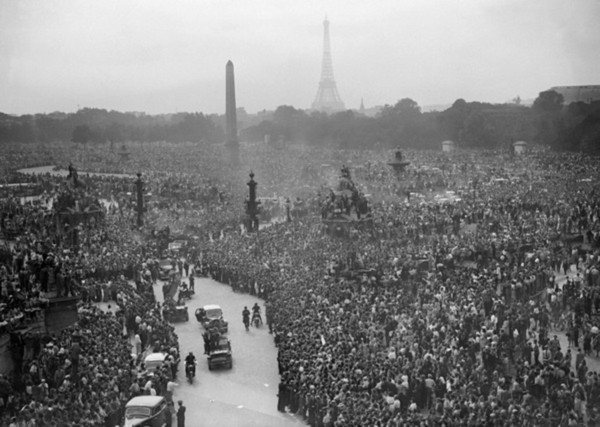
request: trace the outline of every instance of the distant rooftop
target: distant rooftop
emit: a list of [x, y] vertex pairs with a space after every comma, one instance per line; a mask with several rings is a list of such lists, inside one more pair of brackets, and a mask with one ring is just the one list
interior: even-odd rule
[[556, 86], [549, 89], [552, 90], [563, 95], [565, 105], [576, 102], [580, 102], [589, 103], [600, 100], [600, 85], [585, 85], [583, 86]]

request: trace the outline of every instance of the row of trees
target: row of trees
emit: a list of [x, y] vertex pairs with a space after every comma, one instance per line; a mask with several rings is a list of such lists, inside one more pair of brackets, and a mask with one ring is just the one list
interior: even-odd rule
[[[507, 104], [493, 104], [460, 100], [444, 111], [423, 113], [415, 100], [405, 98], [392, 105], [385, 105], [374, 118], [351, 110], [330, 115], [298, 109], [291, 106], [280, 106], [271, 114], [261, 113], [261, 121], [248, 124], [240, 123], [240, 141], [262, 141], [268, 135], [272, 141], [297, 142], [355, 149], [382, 147], [439, 148], [441, 140], [451, 139], [463, 147], [504, 148], [516, 140], [535, 142], [556, 148], [600, 153], [600, 102], [564, 104], [562, 96], [554, 91], [541, 92], [531, 107], [520, 105], [519, 101]], [[0, 141], [41, 142], [56, 140], [71, 140], [75, 142], [167, 141], [174, 142], [189, 141], [224, 142], [223, 116], [183, 113], [156, 116], [92, 109], [84, 109], [72, 114], [57, 113], [15, 117], [0, 114]]]
[[84, 143], [88, 142], [157, 141], [181, 142], [188, 141], [196, 141], [219, 142], [223, 140], [223, 132], [220, 126], [216, 125], [212, 117], [197, 113], [183, 113], [153, 116], [136, 113], [124, 113], [99, 109], [84, 108], [73, 114], [58, 113], [29, 115], [15, 117], [0, 113], [0, 142], [32, 142], [71, 141]]
[[271, 139], [287, 141], [302, 141], [311, 144], [332, 144], [341, 148], [403, 147], [440, 149], [440, 141], [450, 139], [464, 147], [497, 149], [510, 147], [514, 141], [523, 140], [549, 146], [557, 149], [578, 150], [600, 154], [600, 101], [587, 104], [582, 102], [572, 103], [565, 107], [562, 95], [554, 91], [546, 91], [540, 93], [531, 107], [521, 105], [518, 99], [508, 104], [493, 104], [458, 100], [447, 110], [423, 113], [415, 101], [408, 98], [402, 99], [394, 105], [385, 105], [375, 117], [368, 117], [357, 112], [346, 111], [331, 115], [312, 113], [286, 106], [279, 107], [272, 116], [257, 125], [249, 126], [242, 131], [242, 140], [257, 141], [270, 134]]

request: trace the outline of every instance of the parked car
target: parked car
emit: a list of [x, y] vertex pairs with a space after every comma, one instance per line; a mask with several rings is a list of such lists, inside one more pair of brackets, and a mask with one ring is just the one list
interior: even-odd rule
[[202, 325], [206, 329], [210, 329], [214, 328], [218, 329], [220, 333], [224, 333], [228, 332], [228, 322], [223, 319], [223, 314], [222, 310], [220, 306], [215, 304], [210, 304], [196, 310], [195, 315], [197, 319]]
[[151, 353], [146, 356], [144, 360], [144, 366], [148, 372], [153, 373], [156, 369], [162, 365], [165, 360], [167, 356], [165, 353], [159, 353]]
[[208, 356], [208, 366], [209, 370], [213, 370], [216, 366], [223, 366], [228, 369], [232, 369], [232, 357], [231, 344], [229, 339], [224, 336], [220, 336], [216, 344], [210, 348]]
[[158, 396], [144, 395], [135, 397], [128, 401], [125, 407], [124, 423], [124, 427], [162, 427], [166, 425], [167, 416], [171, 416], [167, 409], [167, 402], [163, 396]]

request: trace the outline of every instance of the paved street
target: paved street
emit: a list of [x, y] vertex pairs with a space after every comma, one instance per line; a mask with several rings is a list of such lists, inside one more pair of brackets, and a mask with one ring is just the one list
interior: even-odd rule
[[[277, 409], [277, 393], [279, 378], [277, 370], [276, 349], [266, 326], [246, 332], [242, 320], [241, 312], [246, 305], [249, 309], [256, 301], [261, 305], [264, 319], [264, 308], [260, 299], [232, 292], [231, 288], [210, 279], [196, 278], [195, 283], [196, 295], [188, 302], [190, 321], [174, 324], [179, 338], [182, 359], [191, 351], [195, 354], [198, 361], [197, 374], [193, 384], [189, 384], [184, 376], [184, 361], [180, 365], [178, 380], [179, 386], [174, 393], [174, 401], [182, 399], [187, 408], [186, 425], [193, 427], [242, 427], [249, 426], [271, 427], [301, 426], [306, 424], [295, 419], [292, 415], [279, 413]], [[203, 345], [202, 333], [203, 329], [195, 318], [194, 313], [197, 308], [207, 304], [220, 304], [230, 325], [228, 336], [231, 341], [233, 357], [233, 368], [209, 371]], [[38, 174], [67, 175], [66, 170], [54, 171], [52, 165], [43, 167], [23, 169], [22, 173]], [[162, 281], [153, 286], [157, 300], [162, 301]], [[108, 304], [101, 304], [104, 310], [108, 309]], [[88, 172], [79, 172], [84, 177]], [[97, 174], [118, 176], [118, 174]]]
[[[299, 426], [304, 424], [290, 416], [279, 413], [276, 408], [277, 400], [278, 377], [275, 346], [266, 326], [246, 332], [242, 320], [241, 312], [246, 305], [249, 309], [256, 301], [261, 305], [264, 319], [264, 308], [260, 299], [246, 295], [234, 293], [229, 286], [224, 285], [210, 279], [196, 278], [195, 283], [196, 294], [188, 303], [190, 318], [188, 322], [174, 324], [179, 338], [182, 359], [191, 350], [198, 360], [197, 373], [194, 383], [190, 385], [183, 375], [184, 363], [181, 363], [178, 381], [179, 385], [175, 393], [174, 400], [183, 400], [187, 410], [186, 425], [195, 427], [252, 426], [276, 427]], [[195, 309], [207, 304], [219, 304], [224, 311], [225, 319], [229, 321], [229, 337], [232, 345], [233, 361], [233, 368], [209, 371], [203, 345], [202, 335], [203, 329], [194, 317]], [[162, 300], [161, 283], [155, 285], [155, 292], [158, 299]]]
[[[272, 337], [268, 332], [266, 326], [259, 329], [252, 328], [247, 333], [241, 321], [241, 312], [244, 306], [250, 308], [257, 301], [262, 307], [262, 301], [258, 298], [232, 292], [230, 287], [210, 279], [196, 278], [196, 294], [188, 303], [190, 318], [188, 322], [175, 324], [183, 358], [191, 350], [198, 358], [197, 375], [194, 383], [190, 385], [183, 376], [184, 364], [180, 364], [179, 385], [174, 395], [175, 400], [183, 400], [187, 410], [187, 426], [198, 427], [230, 427], [260, 426], [271, 427], [302, 426], [306, 424], [288, 414], [282, 414], [276, 411], [278, 378], [275, 348]], [[233, 370], [224, 369], [209, 371], [203, 351], [202, 328], [193, 316], [196, 308], [212, 303], [219, 304], [223, 308], [226, 318], [229, 322], [229, 337], [232, 343], [233, 359]], [[564, 353], [568, 347], [568, 342], [564, 331], [551, 331], [550, 335], [557, 335]], [[587, 356], [586, 361], [590, 370], [600, 371], [600, 358]], [[162, 283], [158, 282], [154, 287], [157, 299], [162, 302]], [[565, 274], [557, 274], [557, 281], [561, 287], [566, 279]], [[109, 304], [101, 303], [101, 307], [106, 310]], [[569, 276], [574, 276], [575, 272], [570, 272]], [[575, 355], [577, 349], [571, 349]], [[573, 370], [575, 361], [573, 356]]]

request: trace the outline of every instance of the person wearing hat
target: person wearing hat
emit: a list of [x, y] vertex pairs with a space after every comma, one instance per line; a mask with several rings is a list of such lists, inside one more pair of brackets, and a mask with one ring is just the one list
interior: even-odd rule
[[178, 403], [179, 407], [178, 407], [176, 415], [177, 417], [177, 427], [185, 427], [185, 416], [186, 408], [183, 404], [182, 400], [179, 400]]

